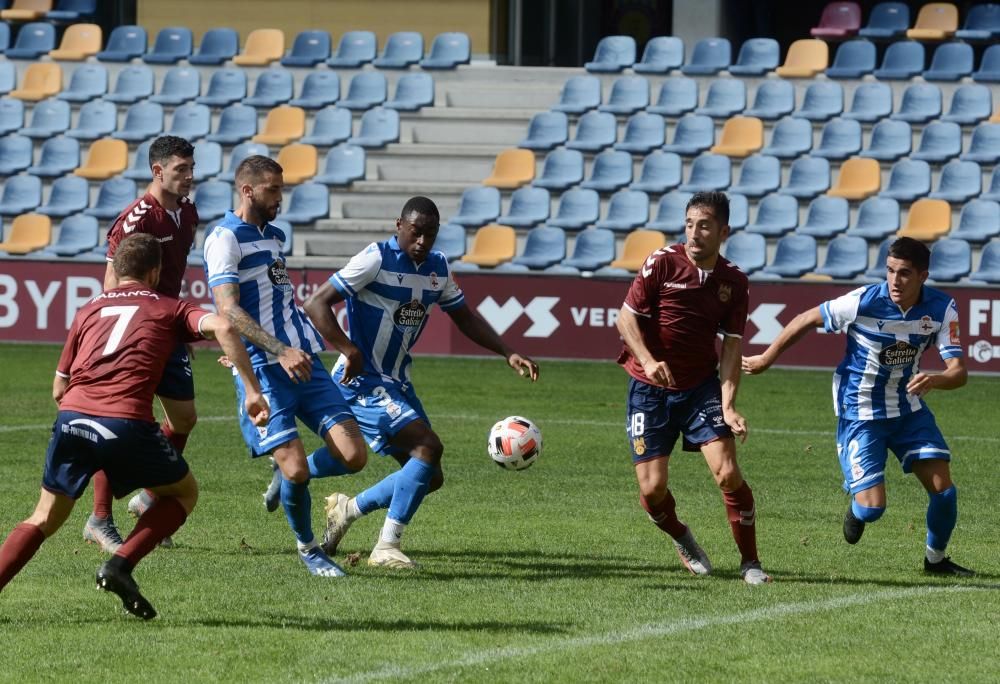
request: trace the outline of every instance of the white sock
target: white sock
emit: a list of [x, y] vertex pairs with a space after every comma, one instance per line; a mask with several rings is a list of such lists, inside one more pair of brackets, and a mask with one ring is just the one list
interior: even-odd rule
[[403, 532], [407, 524], [392, 519], [387, 516], [380, 535], [380, 543], [386, 543], [399, 546]]
[[934, 549], [927, 545], [925, 553], [927, 560], [931, 563], [938, 563], [945, 559], [945, 552]]
[[363, 516], [363, 515], [359, 508], [355, 498], [352, 497], [348, 502], [346, 508], [347, 508], [346, 515], [348, 521], [352, 522]]
[[318, 543], [314, 538], [311, 542], [307, 544], [297, 541], [297, 546], [300, 553], [305, 553], [310, 550], [317, 547]]

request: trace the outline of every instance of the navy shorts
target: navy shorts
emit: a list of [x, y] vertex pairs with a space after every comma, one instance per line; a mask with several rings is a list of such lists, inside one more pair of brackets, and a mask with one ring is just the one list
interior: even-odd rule
[[656, 386], [631, 378], [627, 398], [627, 419], [626, 430], [634, 464], [670, 454], [679, 436], [684, 435], [684, 450], [697, 451], [701, 445], [720, 439], [731, 437], [732, 432], [724, 420], [721, 405], [721, 385], [718, 377], [712, 377], [693, 389], [680, 391], [675, 391]]
[[411, 384], [398, 382], [373, 374], [364, 374], [353, 379], [346, 386], [340, 383], [343, 373], [343, 365], [337, 365], [334, 370], [332, 376], [355, 417], [370, 448], [380, 455], [408, 454], [390, 445], [390, 441], [405, 427], [416, 420], [422, 420], [430, 427], [430, 421]]
[[157, 396], [179, 401], [187, 401], [194, 400], [195, 394], [193, 375], [189, 356], [185, 344], [179, 344], [172, 353], [167, 362], [160, 382], [155, 392]]
[[94, 472], [102, 469], [108, 477], [115, 498], [120, 498], [137, 489], [174, 484], [184, 478], [189, 471], [188, 465], [167, 440], [156, 423], [132, 419], [100, 417], [71, 411], [59, 411], [47, 452], [42, 484], [46, 490], [76, 499], [81, 496]]

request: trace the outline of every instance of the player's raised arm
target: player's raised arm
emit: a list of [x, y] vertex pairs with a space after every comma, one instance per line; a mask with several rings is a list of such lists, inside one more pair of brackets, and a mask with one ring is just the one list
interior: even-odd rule
[[532, 381], [537, 381], [539, 374], [538, 365], [531, 359], [514, 351], [507, 346], [496, 332], [485, 320], [466, 305], [462, 305], [448, 310], [448, 314], [461, 332], [469, 339], [484, 348], [494, 352], [504, 357], [509, 365], [520, 375], [527, 377]]
[[754, 375], [762, 373], [775, 363], [782, 353], [799, 341], [809, 330], [823, 325], [823, 319], [820, 307], [815, 307], [799, 314], [787, 325], [782, 330], [765, 352], [759, 355], [742, 358], [742, 370], [749, 375]]
[[200, 332], [207, 338], [217, 340], [230, 364], [236, 368], [245, 386], [245, 408], [253, 423], [259, 426], [264, 425], [268, 422], [269, 411], [245, 347], [236, 331], [228, 319], [219, 315], [211, 314], [201, 319]]
[[364, 365], [364, 358], [360, 350], [349, 339], [340, 326], [333, 311], [333, 306], [344, 300], [343, 296], [328, 280], [313, 294], [304, 302], [303, 308], [309, 318], [323, 337], [339, 352], [344, 355], [346, 361], [341, 382], [346, 383], [363, 371]]
[[674, 378], [666, 362], [654, 359], [644, 340], [637, 316], [633, 311], [624, 305], [620, 311], [616, 322], [616, 326], [624, 342], [636, 360], [642, 367], [646, 376], [652, 383], [666, 387], [674, 385]]

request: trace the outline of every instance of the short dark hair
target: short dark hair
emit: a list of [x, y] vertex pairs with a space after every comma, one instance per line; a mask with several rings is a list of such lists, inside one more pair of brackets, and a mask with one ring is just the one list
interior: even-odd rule
[[237, 187], [241, 186], [245, 184], [254, 185], [261, 183], [265, 174], [283, 174], [283, 168], [275, 160], [263, 155], [250, 155], [241, 161], [235, 173], [235, 178]]
[[440, 216], [439, 211], [435, 203], [427, 197], [421, 196], [416, 196], [410, 198], [404, 205], [399, 218], [406, 219], [411, 213], [415, 213], [440, 221]]
[[887, 256], [909, 261], [914, 268], [921, 272], [927, 271], [929, 267], [930, 251], [928, 247], [923, 243], [911, 237], [900, 237], [891, 243]]
[[686, 206], [685, 214], [693, 207], [705, 207], [711, 209], [716, 220], [720, 222], [723, 226], [728, 225], [730, 212], [729, 205], [729, 199], [725, 193], [717, 191], [709, 192], [697, 192], [691, 197]]
[[159, 242], [153, 235], [146, 233], [136, 233], [127, 237], [118, 245], [113, 258], [113, 268], [118, 279], [127, 278], [144, 279], [153, 269], [161, 265], [161, 246]]
[[177, 136], [167, 135], [156, 138], [151, 144], [149, 148], [149, 166], [151, 167], [155, 164], [166, 164], [172, 156], [184, 158], [194, 157], [194, 147], [190, 142], [183, 138]]

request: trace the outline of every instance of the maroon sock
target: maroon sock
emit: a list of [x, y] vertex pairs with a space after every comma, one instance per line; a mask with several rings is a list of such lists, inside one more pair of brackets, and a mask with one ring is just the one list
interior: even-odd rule
[[734, 539], [741, 554], [741, 562], [759, 561], [756, 544], [755, 507], [753, 494], [748, 484], [744, 481], [741, 487], [735, 491], [722, 493]]
[[0, 589], [1, 591], [34, 555], [45, 540], [45, 536], [40, 527], [28, 523], [22, 522], [13, 529], [0, 548]]
[[115, 554], [125, 562], [126, 569], [130, 572], [140, 560], [151, 552], [164, 538], [173, 534], [186, 521], [187, 513], [175, 497], [164, 496], [157, 499], [149, 509], [139, 517], [135, 527]]
[[167, 424], [161, 424], [161, 430], [166, 438], [176, 450], [178, 454], [183, 455], [183, 454], [189, 434], [174, 432]]
[[653, 505], [640, 493], [640, 500], [642, 505], [655, 525], [675, 539], [684, 535], [688, 529], [678, 518], [676, 514], [676, 502], [668, 489], [666, 495], [658, 504]]
[[91, 481], [93, 486], [93, 515], [98, 518], [105, 519], [112, 515], [112, 503], [113, 497], [110, 483], [107, 476], [103, 470], [99, 470], [93, 474]]

